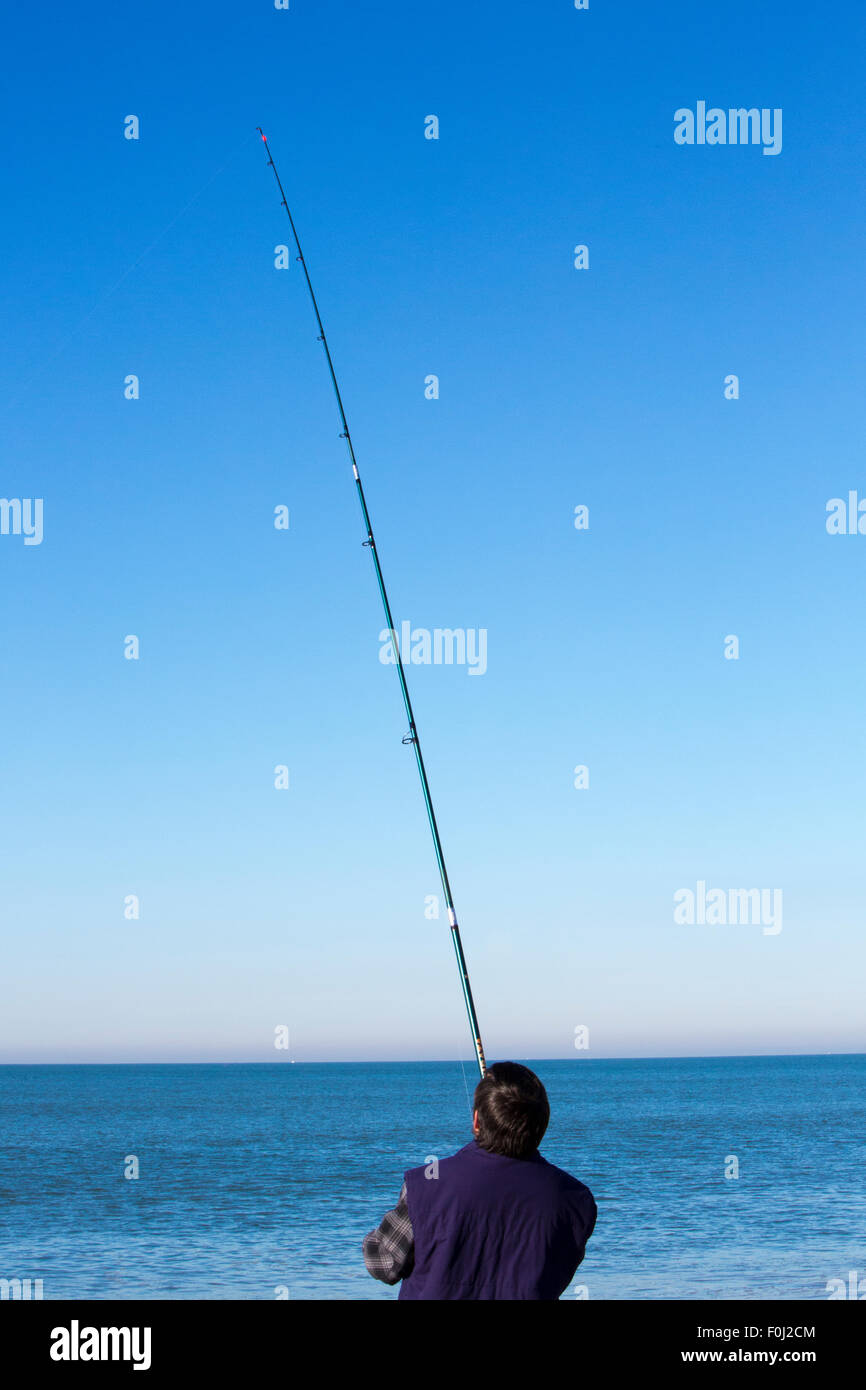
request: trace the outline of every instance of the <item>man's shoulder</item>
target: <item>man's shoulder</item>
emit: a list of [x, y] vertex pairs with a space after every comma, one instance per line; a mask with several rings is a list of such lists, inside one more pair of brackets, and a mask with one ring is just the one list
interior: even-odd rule
[[425, 1164], [406, 1171], [404, 1177], [409, 1191], [418, 1181], [439, 1176], [453, 1167], [466, 1170], [468, 1175], [478, 1168], [477, 1178], [484, 1181], [487, 1166], [523, 1169], [527, 1166], [536, 1176], [536, 1183], [574, 1202], [590, 1207], [595, 1205], [593, 1195], [589, 1188], [572, 1174], [550, 1162], [538, 1151], [529, 1159], [517, 1159], [507, 1158], [483, 1149], [473, 1140], [455, 1152], [442, 1158], [430, 1155]]
[[572, 1194], [575, 1198], [587, 1200], [594, 1203], [593, 1195], [588, 1186], [567, 1171], [551, 1163], [539, 1153], [538, 1157], [552, 1185], [556, 1186], [562, 1192]]
[[444, 1167], [448, 1167], [460, 1161], [464, 1156], [475, 1151], [477, 1147], [473, 1141], [455, 1152], [442, 1158], [435, 1155], [430, 1155], [424, 1164], [408, 1170], [404, 1173], [404, 1180], [408, 1183], [422, 1177], [427, 1178], [438, 1177], [440, 1170]]

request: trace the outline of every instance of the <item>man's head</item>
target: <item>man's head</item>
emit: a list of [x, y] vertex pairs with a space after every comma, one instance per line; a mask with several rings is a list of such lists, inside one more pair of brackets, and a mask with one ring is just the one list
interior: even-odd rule
[[477, 1143], [489, 1151], [513, 1158], [529, 1158], [537, 1149], [548, 1126], [550, 1111], [546, 1091], [538, 1077], [523, 1065], [510, 1062], [500, 1062], [491, 1066], [476, 1087], [474, 1095], [474, 1131]]

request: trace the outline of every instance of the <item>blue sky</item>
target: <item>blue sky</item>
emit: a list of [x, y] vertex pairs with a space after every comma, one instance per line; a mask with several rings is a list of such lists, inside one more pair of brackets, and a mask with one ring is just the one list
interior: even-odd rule
[[[3, 759], [1, 1061], [276, 1060], [274, 1028], [287, 1024], [298, 1060], [473, 1056], [446, 922], [423, 915], [439, 884], [393, 670], [379, 662], [380, 609], [334, 403], [299, 267], [273, 267], [288, 229], [255, 127], [263, 125], [292, 205], [332, 346], [397, 622], [487, 631], [488, 670], [412, 665], [409, 673], [488, 1056], [614, 1056], [863, 1050], [864, 535], [828, 536], [826, 501], [866, 487], [863, 458], [862, 11], [854, 8], [601, 4], [356, 5], [295, 0], [281, 13], [261, 3], [19, 11], [7, 20], [3, 226], [2, 497], [44, 499], [43, 543], [1, 534]], [[783, 109], [783, 148], [676, 145], [673, 112], [697, 104]], [[676, 924], [673, 894], [703, 881], [711, 888], [783, 890], [784, 926]], [[126, 634], [140, 637], [140, 660], [123, 659]], [[589, 270], [574, 269], [574, 245], [589, 246]], [[590, 1050], [575, 1052], [575, 1027], [589, 1027]], [[290, 507], [289, 531], [272, 526], [278, 504]], [[589, 506], [589, 530], [573, 528], [576, 505]], [[128, 894], [140, 898], [140, 920], [123, 918]], [[140, 117], [139, 140], [123, 138], [127, 115]], [[140, 399], [124, 399], [127, 375], [140, 377]], [[589, 767], [589, 789], [574, 789], [575, 765]], [[427, 115], [439, 116], [439, 140], [423, 138]]]

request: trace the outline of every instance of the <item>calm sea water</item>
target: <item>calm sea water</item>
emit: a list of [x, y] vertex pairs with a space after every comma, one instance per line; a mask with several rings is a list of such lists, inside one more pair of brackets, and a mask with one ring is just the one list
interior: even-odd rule
[[[467, 1098], [460, 1063], [368, 1064], [278, 1064], [253, 1065], [0, 1066], [0, 1277], [42, 1278], [45, 1298], [273, 1299], [281, 1285], [292, 1299], [394, 1299], [397, 1292], [369, 1279], [361, 1262], [360, 1241], [397, 1199], [403, 1169], [452, 1152], [469, 1139]], [[551, 1095], [552, 1123], [541, 1152], [591, 1186], [599, 1206], [598, 1225], [576, 1279], [594, 1299], [826, 1299], [826, 1281], [866, 1269], [866, 1055], [817, 1057], [532, 1062]], [[138, 1180], [123, 1177], [128, 1155], [138, 1157]], [[724, 1178], [729, 1155], [738, 1158], [739, 1178]]]

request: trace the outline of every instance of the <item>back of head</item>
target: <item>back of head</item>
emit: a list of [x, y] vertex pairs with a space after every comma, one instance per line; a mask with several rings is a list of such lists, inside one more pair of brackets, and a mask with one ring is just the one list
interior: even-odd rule
[[474, 1105], [478, 1118], [476, 1141], [482, 1148], [512, 1158], [529, 1158], [537, 1149], [548, 1126], [550, 1111], [546, 1091], [538, 1077], [525, 1066], [511, 1062], [500, 1062], [491, 1066], [475, 1088]]

